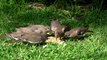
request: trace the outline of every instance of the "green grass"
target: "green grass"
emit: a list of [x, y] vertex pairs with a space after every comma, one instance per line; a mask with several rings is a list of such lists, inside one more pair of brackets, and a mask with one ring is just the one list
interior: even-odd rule
[[28, 44], [25, 44], [21, 42], [15, 43], [9, 43], [5, 42], [11, 39], [8, 38], [0, 39], [0, 60], [17, 60], [15, 59], [22, 60], [106, 60], [107, 58], [107, 30], [107, 11], [100, 11], [96, 9], [94, 10], [90, 10], [87, 12], [86, 13], [84, 18], [80, 20], [72, 20], [72, 16], [69, 14], [63, 13], [61, 10], [50, 7], [49, 7], [42, 9], [30, 9], [26, 7], [24, 9], [24, 6], [17, 7], [17, 5], [4, 5], [4, 7], [0, 8], [0, 34], [5, 34], [3, 33], [11, 32], [15, 31], [15, 27], [16, 28], [28, 25], [29, 24], [38, 24], [49, 25], [52, 18], [58, 18], [62, 24], [65, 24], [70, 26], [71, 27], [76, 27], [81, 26], [85, 24], [89, 24], [89, 28], [94, 31], [93, 35], [90, 36], [85, 38], [82, 40], [73, 41], [70, 39], [64, 43], [68, 44], [66, 46], [57, 44], [49, 43], [48, 43], [46, 48], [42, 48], [41, 46], [37, 46]]

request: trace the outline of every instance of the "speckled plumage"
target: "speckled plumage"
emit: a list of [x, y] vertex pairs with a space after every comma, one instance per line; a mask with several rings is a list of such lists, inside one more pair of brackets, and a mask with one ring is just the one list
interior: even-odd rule
[[11, 38], [17, 40], [19, 40], [31, 43], [36, 43], [34, 44], [38, 43], [45, 42], [45, 41], [47, 38], [47, 34], [46, 34], [49, 30], [50, 32], [49, 26], [39, 25], [30, 25], [26, 27], [17, 28], [16, 31], [17, 32], [7, 33], [6, 35]]

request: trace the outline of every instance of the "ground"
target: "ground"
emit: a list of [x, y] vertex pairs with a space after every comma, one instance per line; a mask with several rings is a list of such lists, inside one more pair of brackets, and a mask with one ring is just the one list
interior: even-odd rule
[[[87, 11], [88, 10], [86, 10], [83, 18], [78, 20], [74, 19], [72, 19], [72, 11], [73, 10], [69, 11], [58, 9], [56, 9], [52, 7], [47, 7], [42, 9], [34, 8], [29, 8], [22, 5], [23, 6], [14, 5], [16, 6], [11, 6], [3, 5], [6, 6], [2, 8], [0, 12], [0, 34], [5, 34], [3, 33], [12, 32], [16, 30], [14, 29], [20, 27], [25, 26], [31, 24], [37, 24], [50, 25], [51, 19], [54, 18], [58, 18], [61, 23], [67, 25], [72, 28], [85, 25], [86, 24], [87, 24], [89, 25], [89, 29], [93, 31], [93, 34], [91, 36], [85, 37], [85, 38], [81, 40], [73, 39], [69, 39], [65, 41], [66, 45], [62, 45], [54, 43], [48, 43], [46, 47], [44, 48], [41, 46], [36, 46], [32, 44], [26, 44], [22, 42], [12, 43], [7, 43], [7, 41], [12, 40], [8, 38], [0, 39], [0, 60], [17, 60], [15, 59], [22, 60], [106, 60], [107, 58], [107, 30], [107, 11], [99, 11], [98, 9], [94, 9], [94, 8]], [[81, 14], [79, 13], [81, 13], [78, 9], [75, 13]]]

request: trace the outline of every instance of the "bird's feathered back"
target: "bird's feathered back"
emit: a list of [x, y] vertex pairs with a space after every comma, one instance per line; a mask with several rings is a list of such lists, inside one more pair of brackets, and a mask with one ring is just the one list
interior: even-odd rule
[[65, 32], [65, 37], [78, 38], [80, 38], [84, 36], [82, 35], [88, 31], [88, 27], [76, 27], [78, 28], [74, 28], [69, 31]]

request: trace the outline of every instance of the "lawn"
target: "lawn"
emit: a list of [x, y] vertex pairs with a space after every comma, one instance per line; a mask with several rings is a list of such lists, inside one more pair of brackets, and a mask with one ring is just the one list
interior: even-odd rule
[[[42, 46], [36, 46], [32, 44], [26, 44], [22, 42], [12, 43], [8, 43], [6, 42], [12, 39], [6, 38], [0, 39], [0, 60], [106, 60], [107, 58], [107, 30], [107, 10], [101, 11], [100, 11], [97, 9], [90, 9], [84, 13], [84, 18], [78, 20], [72, 19], [72, 15], [71, 15], [72, 11], [71, 9], [70, 11], [71, 13], [67, 13], [63, 12], [64, 11], [60, 9], [56, 9], [52, 7], [48, 7], [41, 9], [30, 8], [26, 7], [23, 5], [8, 5], [4, 4], [0, 9], [0, 34], [4, 34], [8, 32], [11, 32], [15, 31], [15, 28], [22, 27], [31, 24], [36, 24], [49, 25], [53, 17], [58, 18], [61, 23], [69, 26], [73, 28], [75, 27], [82, 26], [86, 24], [90, 25], [89, 26], [89, 29], [93, 31], [93, 34], [90, 36], [86, 37], [82, 40], [68, 39], [66, 42], [65, 40], [66, 46], [62, 44], [62, 45], [57, 44], [53, 43], [49, 43], [48, 42], [47, 47], [43, 48]], [[78, 9], [75, 13], [81, 14], [80, 13]]]

